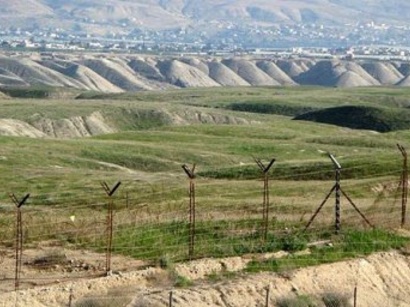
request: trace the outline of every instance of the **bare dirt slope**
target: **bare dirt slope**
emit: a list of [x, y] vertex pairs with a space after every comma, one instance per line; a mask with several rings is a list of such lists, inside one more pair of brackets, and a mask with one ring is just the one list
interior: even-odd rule
[[181, 87], [208, 87], [221, 86], [213, 80], [201, 70], [194, 66], [191, 66], [183, 62], [176, 60], [166, 60], [158, 63], [158, 67], [161, 72], [166, 78], [167, 81], [172, 84]]
[[59, 72], [77, 81], [79, 85], [77, 87], [81, 89], [91, 90], [92, 91], [109, 92], [113, 93], [117, 92], [121, 92], [125, 91], [116, 86], [103, 77], [84, 65], [79, 64], [68, 61], [63, 61], [57, 60], [53, 61], [49, 60], [45, 60], [40, 62], [43, 65]]
[[208, 67], [209, 65], [209, 76], [213, 79], [220, 84], [224, 86], [245, 86], [250, 85], [249, 83], [226, 66], [218, 61], [214, 60], [216, 61], [213, 61], [209, 62]]
[[278, 84], [283, 85], [296, 85], [295, 81], [294, 81], [275, 64], [274, 62], [270, 61], [262, 60], [264, 61], [258, 61], [256, 64], [257, 66], [277, 82]]
[[370, 63], [364, 63], [362, 66], [371, 76], [378, 80], [381, 84], [392, 85], [397, 83], [405, 77], [390, 63], [382, 63], [372, 62]]
[[0, 55], [0, 85], [13, 87], [36, 86], [69, 87], [74, 89], [107, 92], [158, 90], [173, 88], [228, 86], [247, 86], [312, 85], [346, 87], [389, 85], [404, 85], [408, 71], [406, 63], [346, 61], [341, 59], [325, 60], [314, 60], [305, 58], [289, 59], [261, 59], [249, 57], [191, 57], [140, 55], [77, 54], [65, 55], [20, 54], [22, 55]]
[[[175, 306], [199, 307], [206, 306], [236, 307], [251, 306], [264, 306], [266, 295], [266, 287], [270, 288], [270, 305], [275, 306], [277, 301], [285, 297], [294, 297], [298, 294], [310, 295], [319, 297], [327, 293], [336, 293], [353, 301], [353, 288], [358, 287], [358, 306], [410, 306], [410, 257], [394, 252], [379, 253], [365, 258], [297, 270], [281, 274], [271, 273], [241, 274], [234, 278], [213, 282], [203, 278], [208, 275], [217, 274], [221, 271], [241, 271], [250, 259], [235, 258], [219, 259], [205, 259], [175, 266], [175, 272], [195, 282], [188, 288], [173, 288], [168, 271], [155, 267], [136, 270], [143, 263], [120, 257], [114, 259], [113, 265], [122, 269], [132, 267], [134, 271], [115, 272], [109, 277], [82, 278], [78, 280], [58, 280], [56, 275], [65, 273], [65, 277], [69, 275], [68, 271], [73, 270], [77, 277], [89, 274], [84, 268], [101, 273], [103, 255], [81, 251], [74, 252], [66, 251], [68, 261], [66, 265], [59, 265], [47, 269], [24, 265], [23, 275], [27, 276], [36, 272], [36, 277], [32, 275], [33, 280], [48, 280], [54, 285], [40, 286], [16, 292], [7, 291], [0, 294], [0, 306], [29, 306], [33, 307], [58, 306], [68, 306], [71, 289], [73, 307], [85, 301], [100, 302], [110, 305], [120, 302], [126, 306], [168, 306], [169, 292], [173, 289], [173, 302]], [[12, 255], [3, 259], [2, 270], [13, 267]]]
[[327, 61], [329, 60], [324, 60], [318, 62], [310, 69], [298, 75], [295, 79], [299, 84], [329, 86], [349, 87], [379, 85], [380, 83], [366, 72], [361, 66], [355, 63], [347, 62], [337, 60]]
[[256, 66], [254, 62], [248, 60], [240, 59], [228, 59], [221, 62], [228, 67], [237, 74], [249, 83], [249, 84], [257, 86], [268, 85], [280, 85], [277, 81]]

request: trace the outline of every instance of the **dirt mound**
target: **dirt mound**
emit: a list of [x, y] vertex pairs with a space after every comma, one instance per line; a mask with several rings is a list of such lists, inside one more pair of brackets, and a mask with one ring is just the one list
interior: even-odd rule
[[35, 128], [49, 137], [58, 138], [69, 138], [84, 137], [101, 134], [112, 133], [116, 131], [115, 128], [108, 125], [106, 120], [100, 112], [94, 112], [88, 116], [77, 116], [66, 119], [58, 119], [56, 120], [42, 117], [38, 114], [33, 115], [30, 120]]
[[276, 65], [283, 71], [292, 79], [309, 70], [311, 66], [312, 62], [311, 61], [307, 62], [303, 60], [278, 60], [277, 62], [276, 60]]
[[382, 84], [387, 85], [392, 85], [398, 83], [404, 77], [391, 63], [373, 62], [369, 62], [361, 65], [368, 73]]
[[207, 75], [209, 75], [209, 69], [206, 63], [199, 59], [195, 58], [183, 58], [179, 60], [191, 66], [195, 67], [200, 70]]
[[380, 82], [374, 78], [368, 73], [364, 70], [364, 68], [359, 65], [359, 64], [355, 62], [347, 61], [348, 62], [343, 62], [347, 70], [351, 71], [357, 74], [362, 78], [366, 80], [371, 86], [376, 86], [380, 85]]
[[265, 61], [258, 61], [256, 64], [258, 68], [262, 70], [267, 74], [280, 85], [296, 85], [296, 83], [272, 61], [268, 61], [264, 60]]
[[0, 119], [0, 135], [11, 136], [18, 136], [36, 138], [41, 138], [46, 136], [46, 134], [25, 122], [17, 120], [11, 119]]
[[209, 76], [218, 83], [223, 86], [249, 86], [250, 84], [230, 69], [218, 61], [215, 60], [208, 63], [209, 71]]
[[141, 77], [141, 79], [145, 80], [144, 82], [148, 84], [154, 89], [162, 90], [163, 89], [172, 89], [177, 87], [167, 82], [166, 77], [161, 74], [160, 70], [156, 66], [158, 62], [154, 59], [143, 59], [137, 58], [139, 59], [134, 59], [130, 60], [127, 64], [135, 73]]
[[334, 86], [341, 87], [346, 87], [367, 86], [380, 84], [363, 70], [359, 65], [348, 62], [348, 63], [336, 60], [328, 61], [330, 60], [324, 60], [319, 62], [310, 69], [294, 78], [299, 84], [308, 85]]
[[157, 80], [155, 81], [166, 82], [165, 78], [161, 73], [157, 67], [155, 67], [156, 62], [154, 65], [150, 64], [150, 63], [140, 59], [132, 59], [128, 64], [135, 72], [141, 75], [150, 80]]
[[104, 92], [109, 92], [114, 93], [123, 92], [123, 90], [117, 86], [116, 86], [87, 67], [80, 65], [74, 64], [67, 68], [66, 73], [71, 77], [77, 80], [83, 84], [88, 88], [86, 89]]
[[350, 71], [346, 71], [336, 78], [335, 81], [334, 86], [341, 87], [354, 87], [365, 86], [369, 86], [369, 82], [354, 72]]
[[408, 75], [399, 82], [396, 84], [399, 86], [407, 87], [410, 86], [410, 75]]
[[123, 92], [123, 90], [111, 83], [107, 80], [92, 70], [85, 66], [78, 64], [74, 62], [64, 61], [55, 61], [48, 60], [40, 62], [41, 64], [57, 71], [79, 82], [77, 88], [91, 90], [93, 91], [110, 92], [114, 93], [119, 92]]
[[77, 81], [77, 80], [72, 78], [71, 74], [69, 74], [70, 70], [68, 70], [69, 65], [71, 64], [60, 61], [55, 61], [47, 60], [43, 61], [38, 59], [38, 63], [45, 67], [58, 72], [59, 73], [66, 76], [74, 84], [76, 88], [83, 89], [87, 89], [82, 83]]
[[209, 87], [220, 86], [220, 85], [203, 72], [197, 68], [186, 64], [177, 60], [166, 60], [164, 61], [159, 61], [157, 66], [168, 82], [182, 88], [189, 87]]
[[410, 71], [408, 63], [392, 62], [373, 62], [369, 61], [363, 64], [354, 61], [328, 60], [317, 61], [310, 59], [299, 58], [295, 59], [263, 60], [236, 57], [222, 60], [197, 57], [161, 58], [155, 56], [76, 54], [66, 55], [62, 54], [44, 55], [35, 53], [30, 55], [8, 56], [0, 56], [0, 86], [19, 86], [42, 85], [57, 87], [67, 87], [83, 90], [110, 92], [171, 89], [184, 87], [247, 86], [251, 85], [259, 86], [297, 85], [298, 83], [310, 85], [348, 87], [361, 86], [374, 86], [382, 84], [394, 84], [406, 86], [407, 82], [403, 76], [407, 76]]
[[152, 88], [142, 82], [136, 77], [134, 72], [129, 68], [124, 68], [124, 65], [120, 64], [108, 59], [89, 59], [79, 62], [88, 67], [107, 80], [111, 83], [124, 90], [129, 91], [133, 91], [148, 90]]
[[228, 59], [221, 62], [233, 71], [250, 84], [255, 86], [272, 85], [279, 85], [279, 83], [273, 79], [267, 74], [262, 70], [257, 67], [256, 64], [251, 61], [242, 59]]
[[15, 74], [9, 71], [2, 68], [0, 68], [0, 83], [1, 85], [10, 86], [29, 86], [29, 83], [26, 82], [21, 78]]
[[65, 86], [71, 87], [75, 87], [75, 83], [70, 80], [60, 73], [59, 73], [41, 65], [27, 58], [18, 59], [0, 56], [0, 66], [4, 69], [17, 76], [26, 82], [32, 85], [45, 85], [58, 87]]
[[147, 90], [159, 90], [170, 87], [168, 83], [150, 79], [144, 78], [146, 77], [142, 75], [130, 67], [129, 62], [130, 62], [129, 58], [116, 56], [110, 59], [110, 60], [120, 67], [125, 71], [131, 75], [141, 84], [143, 84]]

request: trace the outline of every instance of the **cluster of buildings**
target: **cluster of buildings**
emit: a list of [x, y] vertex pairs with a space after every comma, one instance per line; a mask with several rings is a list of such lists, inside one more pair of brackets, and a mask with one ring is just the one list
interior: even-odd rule
[[410, 51], [410, 25], [397, 25], [377, 24], [371, 21], [366, 23], [348, 24], [341, 26], [331, 26], [313, 23], [305, 24], [293, 24], [268, 27], [261, 27], [249, 24], [235, 24], [231, 22], [211, 24], [209, 28], [198, 29], [191, 27], [160, 31], [154, 31], [135, 28], [125, 33], [110, 33], [100, 36], [88, 34], [81, 29], [64, 30], [59, 28], [42, 30], [34, 28], [26, 29], [14, 28], [0, 29], [0, 48], [7, 50], [37, 50], [41, 51], [60, 50], [112, 52], [173, 53], [185, 54], [190, 53], [212, 54], [225, 53], [257, 53], [291, 55], [320, 56], [326, 57], [339, 56], [345, 56], [351, 58], [358, 56], [365, 57], [408, 58]]

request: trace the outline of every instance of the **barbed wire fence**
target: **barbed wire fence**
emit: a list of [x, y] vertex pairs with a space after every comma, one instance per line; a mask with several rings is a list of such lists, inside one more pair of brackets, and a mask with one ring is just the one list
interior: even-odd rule
[[[276, 175], [273, 171], [269, 179], [273, 189], [268, 189], [265, 175], [262, 203], [259, 180], [237, 180], [227, 189], [222, 180], [205, 178], [194, 173], [194, 168], [190, 170], [190, 193], [186, 194], [186, 188], [182, 173], [177, 181], [135, 182], [131, 180], [118, 182], [111, 190], [107, 184], [103, 185], [108, 198], [102, 195], [98, 181], [84, 193], [81, 188], [69, 189], [60, 188], [43, 194], [27, 194], [21, 202], [13, 197], [14, 206], [5, 204], [1, 209], [0, 229], [3, 259], [12, 256], [11, 248], [15, 248], [15, 267], [4, 266], [0, 269], [2, 276], [2, 291], [11, 291], [36, 286], [52, 284], [59, 281], [105, 276], [109, 271], [128, 271], [147, 265], [160, 265], [166, 261], [176, 262], [211, 257], [226, 257], [277, 251], [278, 242], [287, 240], [291, 236], [301, 236], [305, 231], [314, 234], [313, 238], [319, 239], [334, 232], [335, 209], [340, 211], [336, 215], [336, 234], [350, 229], [368, 229], [372, 226], [387, 229], [405, 228], [405, 208], [408, 185], [403, 181], [408, 181], [405, 163], [375, 176], [344, 180], [341, 194], [354, 196], [355, 201], [353, 206], [341, 203], [340, 194], [336, 208], [323, 206], [318, 212], [316, 208], [328, 191], [323, 181], [302, 182], [297, 174]], [[144, 262], [120, 264], [111, 258], [111, 254], [129, 256]], [[90, 251], [93, 261], [71, 258], [70, 251]], [[341, 169], [347, 171], [357, 168], [372, 167], [367, 163]], [[35, 270], [53, 271], [50, 277], [36, 274]], [[80, 306], [80, 299], [74, 299], [75, 293], [70, 298], [71, 306]], [[319, 175], [327, 171], [318, 169], [303, 176]], [[171, 306], [178, 301], [175, 297], [163, 298]], [[129, 298], [128, 294], [118, 296], [118, 305]], [[275, 299], [267, 291], [265, 298], [271, 304]], [[269, 166], [262, 169], [266, 175], [275, 160], [270, 160]], [[315, 222], [311, 224], [309, 219], [316, 209]], [[192, 188], [194, 177], [196, 188]], [[258, 158], [259, 166], [264, 164]], [[31, 268], [25, 271], [21, 266]], [[109, 300], [108, 296], [100, 300]]]

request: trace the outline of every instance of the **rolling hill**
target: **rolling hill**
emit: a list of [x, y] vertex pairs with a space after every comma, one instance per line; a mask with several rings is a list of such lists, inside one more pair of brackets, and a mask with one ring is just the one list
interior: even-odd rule
[[216, 30], [219, 23], [243, 22], [252, 24], [269, 25], [274, 25], [286, 23], [311, 23], [334, 24], [342, 25], [348, 23], [354, 23], [360, 20], [365, 21], [372, 20], [378, 22], [401, 23], [407, 24], [410, 16], [410, 5], [407, 1], [401, 0], [388, 1], [382, 0], [370, 0], [363, 2], [358, 2], [347, 0], [283, 1], [279, 0], [247, 0], [233, 1], [211, 0], [139, 0], [135, 1], [127, 0], [108, 0], [103, 2], [95, 0], [31, 0], [27, 1], [19, 0], [8, 1], [0, 0], [0, 25], [7, 26], [11, 24], [18, 26], [53, 26], [71, 28], [79, 28], [96, 33], [100, 33], [112, 30], [141, 28], [161, 30], [189, 26], [199, 28], [206, 24], [208, 31], [214, 24]]
[[285, 86], [308, 85], [332, 87], [353, 87], [386, 85], [395, 86], [409, 86], [408, 76], [410, 72], [406, 67], [408, 63], [372, 61], [348, 61], [336, 59], [329, 60], [295, 59], [267, 59], [236, 57], [229, 58], [211, 57], [171, 57], [123, 55], [106, 55], [90, 54], [86, 56], [57, 54], [51, 56], [47, 54], [34, 56], [26, 54], [15, 56], [0, 55], [0, 88], [22, 88], [33, 86], [64, 87], [82, 91], [84, 90], [111, 93], [115, 93], [127, 91], [135, 92], [140, 91], [198, 87], [241, 86]]

